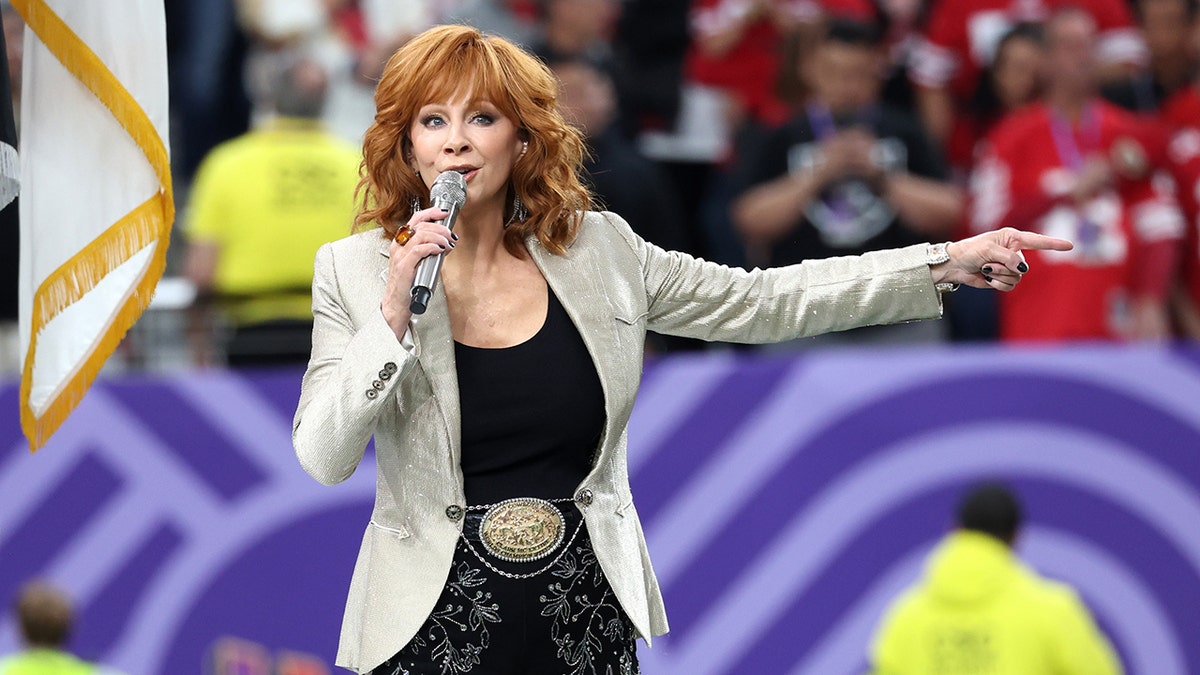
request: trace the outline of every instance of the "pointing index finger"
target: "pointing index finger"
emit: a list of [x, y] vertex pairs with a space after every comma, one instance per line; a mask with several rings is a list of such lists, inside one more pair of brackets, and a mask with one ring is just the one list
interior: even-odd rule
[[1073, 249], [1073, 243], [1069, 240], [1023, 231], [1018, 231], [1015, 237], [1015, 241], [1020, 249], [1044, 250], [1067, 251]]

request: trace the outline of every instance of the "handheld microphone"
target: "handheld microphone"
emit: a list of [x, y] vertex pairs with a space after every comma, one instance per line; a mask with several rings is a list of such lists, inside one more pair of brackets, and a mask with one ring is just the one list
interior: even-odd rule
[[[464, 177], [456, 171], [445, 171], [436, 178], [430, 192], [432, 205], [448, 211], [446, 217], [439, 221], [452, 231], [459, 211], [466, 199], [466, 186]], [[411, 291], [412, 298], [409, 310], [414, 314], [421, 314], [425, 312], [438, 278], [445, 253], [427, 256], [418, 265]]]

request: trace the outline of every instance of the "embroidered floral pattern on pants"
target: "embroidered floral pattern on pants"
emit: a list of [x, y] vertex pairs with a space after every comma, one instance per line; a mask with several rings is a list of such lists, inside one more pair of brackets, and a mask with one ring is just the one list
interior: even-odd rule
[[499, 605], [492, 601], [492, 592], [479, 589], [488, 582], [481, 570], [473, 568], [464, 560], [455, 565], [454, 577], [448, 581], [440, 602], [445, 602], [449, 596], [452, 601], [436, 607], [422, 628], [401, 653], [372, 672], [381, 674], [412, 675], [402, 664], [410, 659], [419, 659], [424, 656], [439, 666], [441, 675], [457, 675], [469, 673], [480, 663], [482, 654], [489, 646], [491, 636], [488, 624], [500, 623]]
[[[616, 601], [590, 546], [576, 546], [574, 550], [566, 552], [549, 574], [559, 579], [548, 586], [548, 593], [538, 597], [544, 605], [540, 614], [552, 618], [551, 636], [558, 649], [558, 655], [570, 669], [568, 675], [636, 675], [639, 671], [635, 655], [635, 638], [633, 626]], [[614, 664], [605, 660], [603, 652], [607, 645], [624, 646], [614, 671]], [[597, 663], [606, 665], [603, 673], [597, 670]]]
[[372, 675], [473, 675], [485, 673], [527, 673], [535, 675], [639, 675], [634, 629], [615, 596], [598, 563], [586, 532], [547, 570], [529, 578], [510, 578], [487, 570], [461, 541], [456, 550], [451, 574], [433, 610], [415, 636], [392, 658], [372, 671]]

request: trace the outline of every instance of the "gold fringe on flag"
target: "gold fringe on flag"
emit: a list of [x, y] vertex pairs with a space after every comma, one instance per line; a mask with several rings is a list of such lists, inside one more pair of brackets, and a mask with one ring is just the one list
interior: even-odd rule
[[[165, 257], [175, 210], [167, 147], [141, 106], [101, 60], [43, 0], [12, 0], [12, 4], [49, 51], [108, 109], [142, 151], [160, 181], [159, 192], [127, 214], [52, 273], [39, 286], [34, 295], [31, 328], [21, 384], [21, 425], [33, 451], [41, 447], [76, 407], [119, 342], [149, 304], [165, 266]], [[79, 365], [48, 400], [40, 414], [35, 414], [29, 402], [38, 336], [48, 322], [95, 287], [101, 279], [150, 244], [156, 244], [149, 266], [119, 304]]]

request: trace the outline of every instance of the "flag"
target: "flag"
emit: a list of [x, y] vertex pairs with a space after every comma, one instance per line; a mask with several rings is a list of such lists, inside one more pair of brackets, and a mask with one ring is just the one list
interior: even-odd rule
[[10, 0], [27, 24], [24, 58], [20, 148], [21, 192], [19, 220], [21, 229], [20, 318], [23, 364], [20, 398], [22, 426], [33, 450], [42, 446], [76, 406], [117, 344], [149, 303], [163, 270], [174, 209], [167, 148], [168, 110], [164, 5], [162, 0]]
[[[19, 164], [11, 85], [8, 67], [0, 67], [0, 323], [15, 324], [18, 318], [18, 300], [17, 295], [19, 260], [19, 238], [17, 214], [18, 205], [13, 202], [19, 192]], [[0, 26], [0, 54], [7, 54], [7, 49], [4, 32]], [[0, 359], [7, 367], [9, 355], [5, 354]]]

